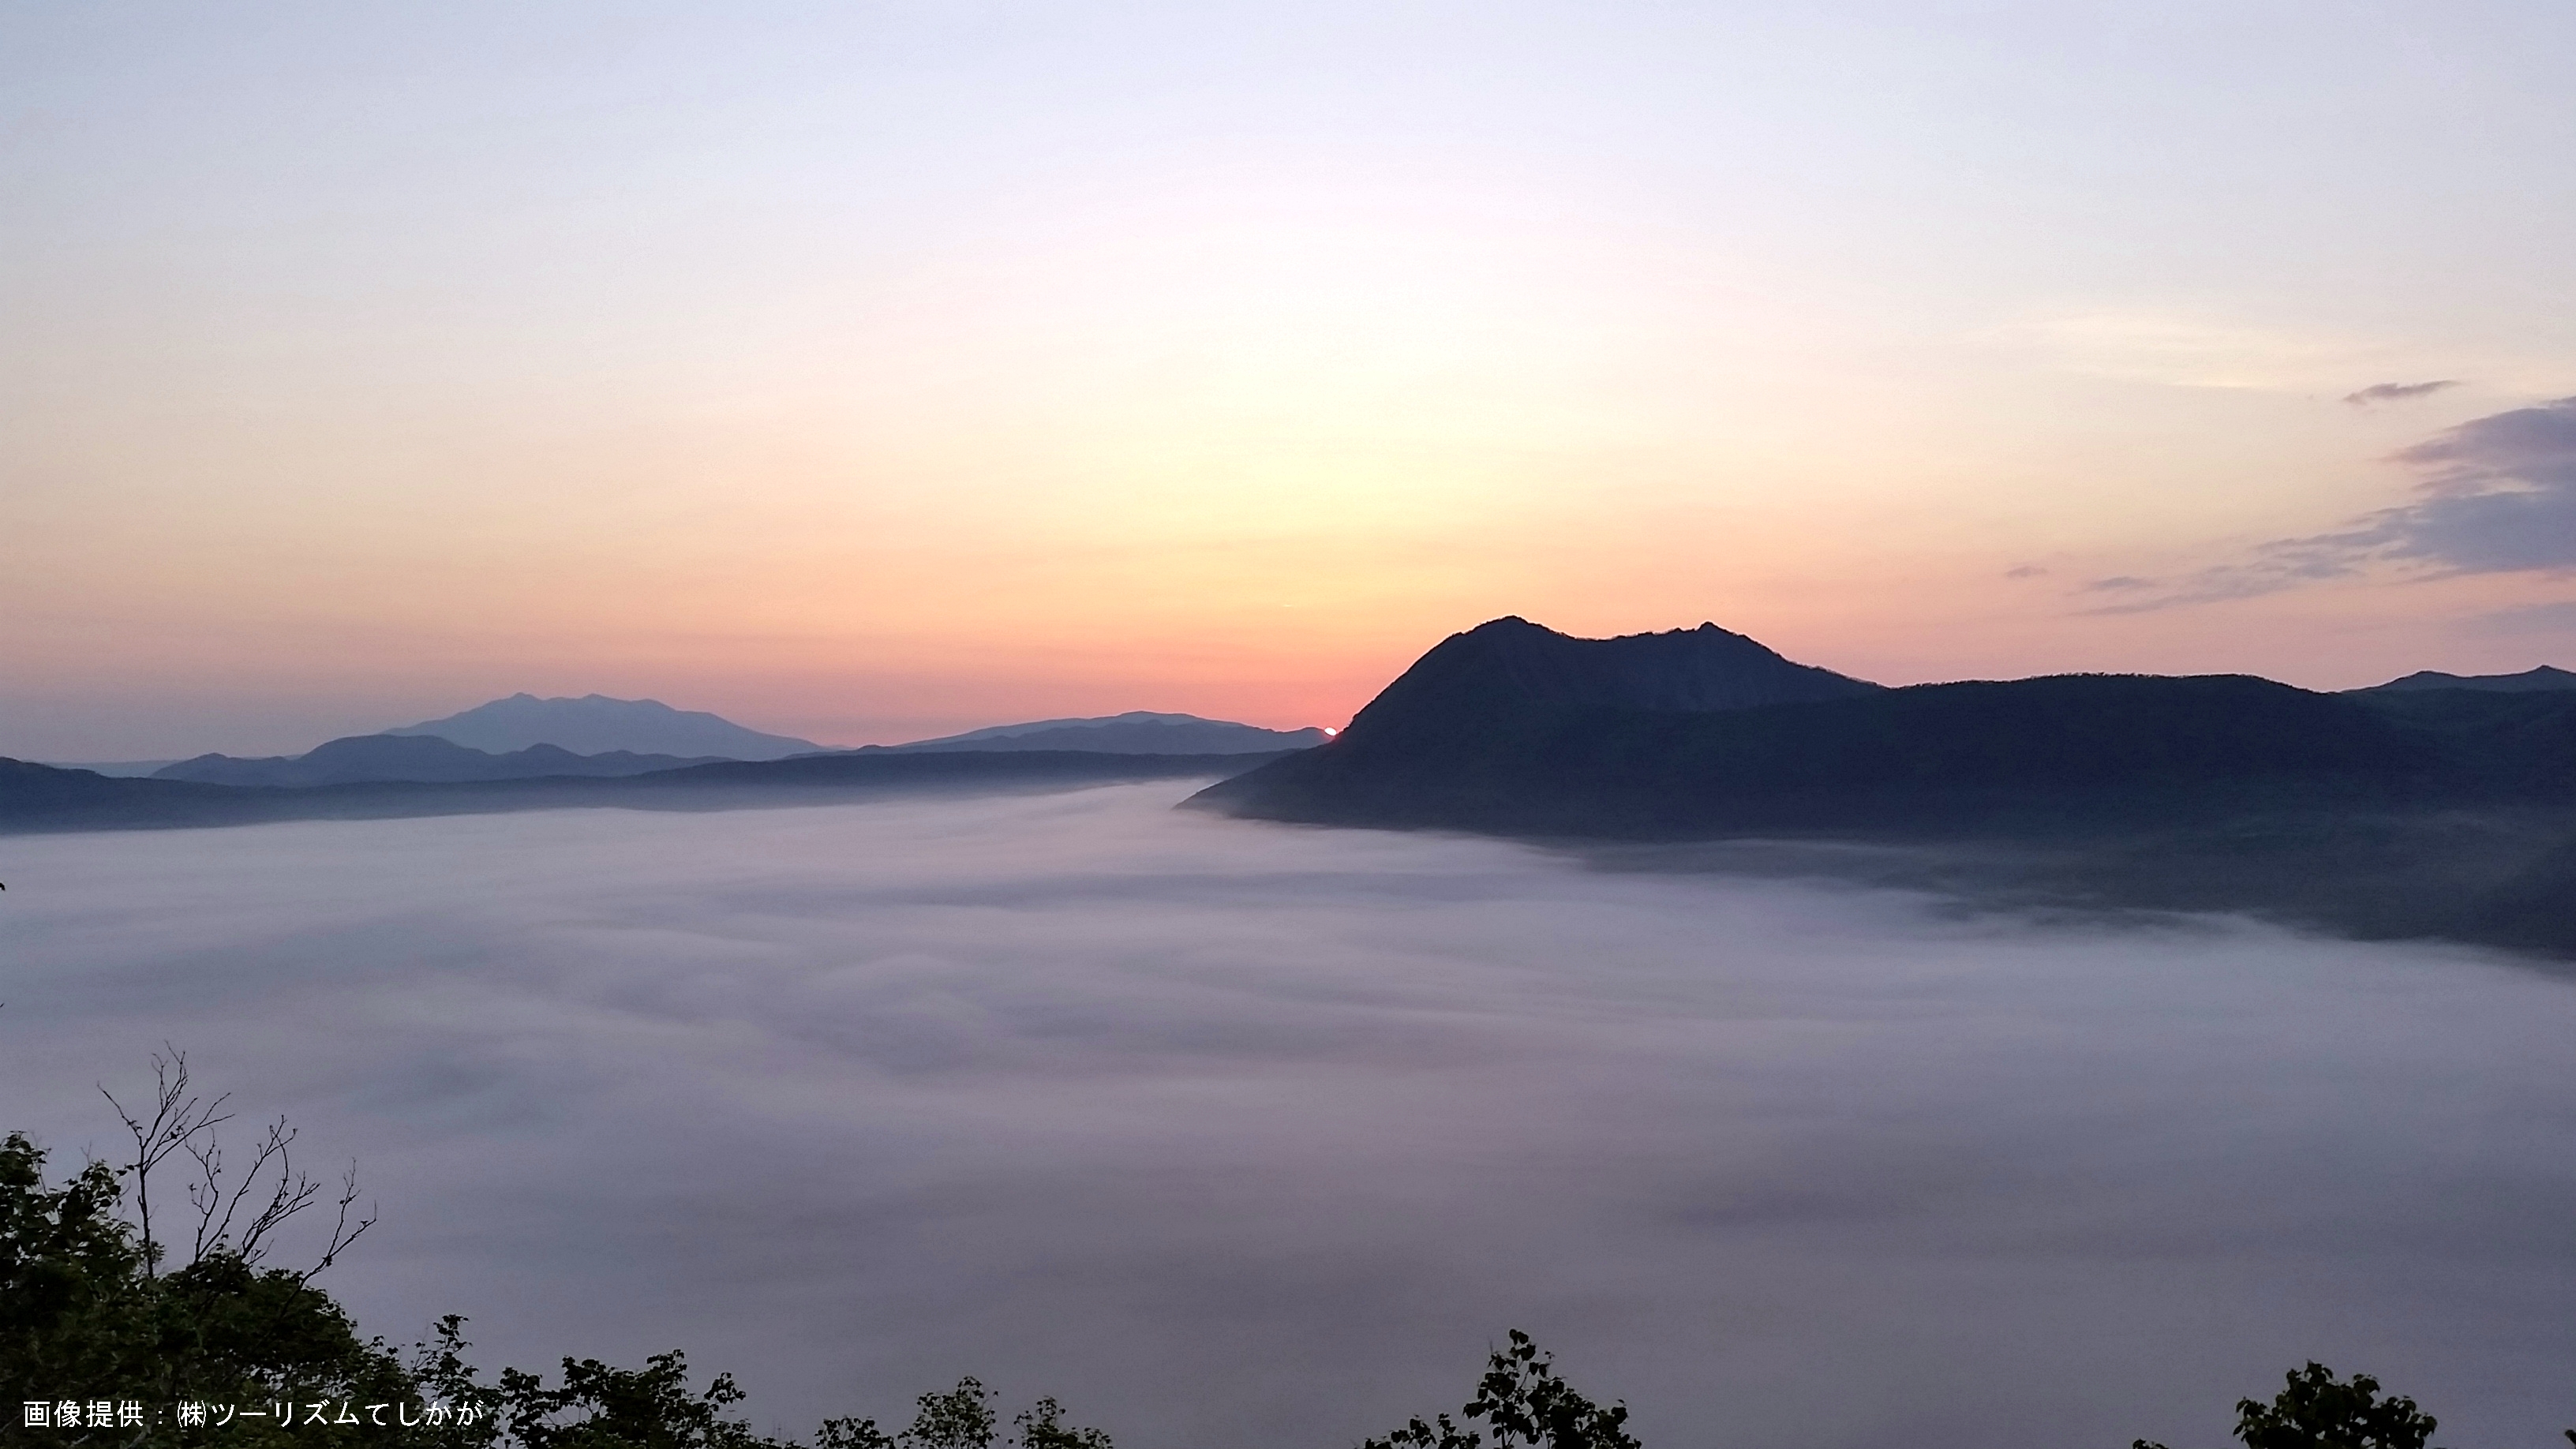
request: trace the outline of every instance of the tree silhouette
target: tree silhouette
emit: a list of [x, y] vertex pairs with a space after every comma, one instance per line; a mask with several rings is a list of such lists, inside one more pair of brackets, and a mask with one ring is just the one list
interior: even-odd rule
[[[2285, 1376], [2286, 1387], [2269, 1405], [2250, 1398], [2238, 1402], [2239, 1422], [2234, 1435], [2250, 1449], [2425, 1449], [2438, 1421], [2420, 1411], [2413, 1399], [2396, 1396], [2381, 1398], [2379, 1381], [2363, 1373], [2342, 1382], [2325, 1366], [2313, 1361]], [[2131, 1449], [2164, 1449], [2138, 1439]]]
[[[1487, 1421], [1498, 1449], [1527, 1445], [1553, 1449], [1643, 1449], [1623, 1428], [1629, 1413], [1624, 1405], [1598, 1406], [1567, 1385], [1525, 1332], [1510, 1330], [1508, 1348], [1492, 1350], [1475, 1395], [1460, 1411], [1464, 1419]], [[1461, 1425], [1445, 1413], [1428, 1422], [1418, 1417], [1384, 1437], [1366, 1441], [1361, 1449], [1477, 1449], [1484, 1441], [1481, 1431]]]

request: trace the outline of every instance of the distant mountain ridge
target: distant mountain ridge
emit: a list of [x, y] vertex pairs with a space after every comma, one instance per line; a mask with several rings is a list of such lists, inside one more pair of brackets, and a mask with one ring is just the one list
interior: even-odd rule
[[683, 757], [618, 751], [583, 756], [546, 743], [499, 754], [468, 748], [438, 736], [381, 734], [334, 739], [300, 757], [237, 758], [213, 753], [153, 770], [150, 778], [236, 786], [310, 787], [377, 782], [448, 783], [555, 777], [607, 777], [632, 775], [715, 762], [725, 756]]
[[509, 754], [543, 744], [586, 757], [622, 752], [697, 758], [768, 760], [828, 749], [812, 741], [751, 730], [706, 711], [681, 711], [656, 700], [623, 700], [596, 694], [575, 698], [541, 698], [522, 692], [442, 718], [382, 731], [391, 736], [434, 736], [486, 753]]
[[2576, 673], [2546, 665], [2519, 673], [2494, 675], [2462, 676], [2428, 669], [2353, 693], [2398, 692], [2433, 690], [2469, 690], [2506, 693], [2535, 692], [2576, 689]]
[[1246, 754], [1305, 748], [1323, 743], [1330, 735], [1320, 727], [1283, 731], [1185, 714], [1136, 711], [1109, 717], [1046, 720], [984, 728], [956, 735], [885, 746], [863, 747], [871, 752], [1066, 751], [1135, 754]]
[[42, 832], [216, 827], [293, 820], [414, 818], [573, 808], [697, 811], [775, 807], [931, 793], [1050, 791], [1135, 782], [1218, 777], [1276, 755], [1142, 755], [1101, 752], [876, 752], [829, 752], [773, 761], [726, 761], [618, 776], [547, 775], [533, 778], [419, 782], [374, 780], [287, 788], [124, 777], [0, 758], [0, 835]]

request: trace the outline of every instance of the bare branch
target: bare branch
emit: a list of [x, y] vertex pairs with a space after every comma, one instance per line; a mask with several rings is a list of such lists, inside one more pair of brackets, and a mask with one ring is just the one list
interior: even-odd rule
[[246, 1263], [258, 1263], [265, 1254], [263, 1239], [279, 1225], [311, 1204], [321, 1185], [293, 1169], [289, 1147], [296, 1134], [282, 1115], [268, 1130], [259, 1147], [251, 1172], [245, 1176], [241, 1191], [250, 1188], [271, 1156], [278, 1160], [277, 1179], [268, 1201], [245, 1227], [236, 1251]]
[[353, 1157], [343, 1177], [343, 1192], [337, 1201], [337, 1214], [333, 1231], [324, 1255], [308, 1277], [330, 1267], [341, 1253], [378, 1220], [378, 1209], [372, 1204], [367, 1214], [360, 1218], [354, 1228], [348, 1227], [349, 1209], [359, 1192], [357, 1164]]
[[191, 1184], [190, 1197], [201, 1213], [196, 1248], [197, 1256], [227, 1248], [233, 1223], [244, 1200], [254, 1192], [272, 1159], [278, 1162], [279, 1180], [269, 1202], [245, 1228], [243, 1240], [232, 1249], [252, 1263], [260, 1256], [258, 1240], [312, 1196], [318, 1185], [294, 1182], [288, 1148], [297, 1133], [283, 1116], [267, 1127], [241, 1180], [229, 1193], [220, 1186], [221, 1146], [210, 1138], [203, 1148], [190, 1147], [204, 1174], [200, 1183]]
[[199, 1167], [200, 1179], [187, 1185], [187, 1198], [199, 1216], [192, 1249], [192, 1261], [203, 1258], [211, 1245], [220, 1245], [224, 1228], [229, 1222], [229, 1212], [219, 1224], [216, 1215], [224, 1203], [220, 1184], [222, 1155], [219, 1143], [210, 1138], [203, 1146], [189, 1144], [188, 1151]]
[[[230, 1093], [206, 1100], [189, 1092], [190, 1076], [185, 1055], [165, 1042], [168, 1056], [154, 1055], [155, 1087], [148, 1114], [128, 1109], [101, 1085], [101, 1089], [136, 1143], [134, 1161], [117, 1170], [135, 1177], [147, 1265], [156, 1274], [168, 1250], [155, 1235], [149, 1189], [152, 1172], [173, 1152], [184, 1150], [197, 1166], [197, 1178], [186, 1185], [186, 1198], [196, 1217], [190, 1262], [226, 1252], [253, 1266], [267, 1256], [275, 1230], [317, 1201], [324, 1185], [294, 1168], [291, 1148], [300, 1133], [283, 1114], [265, 1127], [237, 1180], [226, 1186], [227, 1156], [212, 1129], [235, 1116], [223, 1110]], [[352, 1208], [359, 1194], [357, 1164], [353, 1159], [342, 1179], [335, 1220], [320, 1262], [304, 1277], [328, 1267], [379, 1219], [374, 1206], [352, 1221]], [[240, 1215], [256, 1202], [246, 1222]]]
[[153, 1232], [149, 1176], [164, 1158], [231, 1116], [220, 1111], [229, 1094], [206, 1101], [188, 1094], [189, 1074], [185, 1054], [165, 1041], [166, 1058], [158, 1053], [152, 1057], [156, 1081], [151, 1114], [148, 1120], [129, 1110], [101, 1084], [99, 1088], [136, 1142], [136, 1159], [123, 1170], [134, 1176], [147, 1273], [155, 1273], [165, 1250]]

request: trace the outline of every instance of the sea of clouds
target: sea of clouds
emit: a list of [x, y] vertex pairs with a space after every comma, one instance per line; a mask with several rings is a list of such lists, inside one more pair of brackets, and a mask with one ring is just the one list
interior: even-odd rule
[[99, 1084], [139, 1096], [165, 1039], [245, 1112], [291, 1114], [318, 1173], [354, 1154], [384, 1221], [322, 1279], [371, 1330], [408, 1341], [441, 1312], [465, 1312], [485, 1367], [685, 1348], [698, 1368], [733, 1370], [759, 1426], [805, 1432], [825, 1413], [904, 1418], [911, 1396], [976, 1372], [1015, 1405], [1048, 1392], [1130, 1449], [1340, 1445], [1466, 1398], [1488, 1342], [1529, 1328], [1588, 1393], [1627, 1399], [1651, 1449], [2219, 1444], [2236, 1400], [2312, 1356], [2415, 1395], [2470, 1447], [2554, 1444], [2576, 1404], [2576, 982], [2465, 947], [2356, 945], [2235, 921], [2044, 923], [1824, 882], [1618, 869], [1500, 841], [1258, 825], [1172, 811], [1187, 783], [705, 815], [594, 811], [0, 840], [0, 1127], [34, 1131], [66, 1166], [120, 1148]]

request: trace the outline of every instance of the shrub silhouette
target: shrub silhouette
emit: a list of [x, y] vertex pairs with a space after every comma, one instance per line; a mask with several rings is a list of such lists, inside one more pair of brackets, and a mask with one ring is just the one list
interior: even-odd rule
[[[2249, 1449], [2425, 1449], [2438, 1423], [2407, 1397], [2381, 1397], [2379, 1381], [2363, 1373], [2341, 1382], [2326, 1366], [2312, 1361], [2286, 1375], [2286, 1387], [2269, 1405], [2250, 1398], [2238, 1401], [2239, 1422], [2234, 1434]], [[2131, 1449], [2163, 1449], [2138, 1439]], [[2569, 1431], [2570, 1442], [2576, 1442], [2576, 1431]]]
[[[1624, 1427], [1628, 1412], [1624, 1405], [1598, 1406], [1568, 1386], [1526, 1333], [1511, 1329], [1507, 1348], [1493, 1350], [1474, 1397], [1459, 1411], [1464, 1420], [1485, 1422], [1498, 1449], [1539, 1445], [1546, 1449], [1643, 1449]], [[1481, 1431], [1461, 1425], [1445, 1413], [1428, 1422], [1418, 1417], [1385, 1437], [1365, 1441], [1361, 1449], [1477, 1449], [1484, 1441]]]

